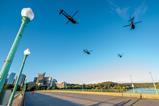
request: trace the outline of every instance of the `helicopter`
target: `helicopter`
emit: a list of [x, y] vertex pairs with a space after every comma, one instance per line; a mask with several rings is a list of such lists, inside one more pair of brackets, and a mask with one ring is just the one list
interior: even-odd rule
[[92, 50], [84, 49], [83, 52], [84, 53], [88, 55], [91, 55]]
[[123, 54], [118, 54], [117, 56], [120, 58], [124, 57], [123, 56]]
[[78, 23], [73, 17], [80, 11], [76, 11], [72, 16], [67, 13], [64, 9], [60, 9], [59, 11], [59, 15], [63, 15], [64, 16], [69, 20], [65, 23], [68, 24], [70, 22], [74, 24], [78, 24]]
[[138, 24], [142, 22], [143, 21], [139, 21], [135, 22], [134, 23], [135, 17], [129, 17], [131, 18], [127, 21], [131, 24], [129, 24], [122, 27], [130, 27], [131, 30], [134, 30], [136, 28], [136, 24]]

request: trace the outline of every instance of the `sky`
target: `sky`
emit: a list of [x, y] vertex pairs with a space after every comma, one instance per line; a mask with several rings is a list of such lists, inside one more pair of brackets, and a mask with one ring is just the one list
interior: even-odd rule
[[[51, 76], [60, 82], [65, 81], [71, 83], [94, 83], [107, 81], [124, 82], [131, 82], [130, 77], [131, 74], [133, 82], [153, 82], [148, 72], [151, 72], [155, 81], [159, 81], [159, 29], [159, 21], [158, 23], [159, 15], [159, 0], [85, 0], [1, 0], [0, 7], [1, 7], [0, 24], [0, 38], [1, 42], [0, 47], [0, 67], [2, 67], [4, 61], [13, 42], [21, 23], [21, 9], [27, 7], [31, 7], [35, 15], [34, 20], [29, 23], [25, 29], [22, 40], [21, 40], [9, 73], [14, 72], [18, 73], [23, 57], [23, 52], [26, 48], [30, 48], [31, 54], [27, 60], [23, 73], [27, 75], [27, 80], [32, 81], [37, 74], [45, 72], [47, 76]], [[66, 25], [67, 19], [63, 16], [58, 14], [58, 9], [64, 9], [67, 13], [71, 15], [77, 10], [80, 12], [74, 17], [78, 22], [80, 24], [74, 25], [70, 23]], [[130, 30], [130, 28], [123, 28], [123, 26], [128, 24], [129, 17], [131, 17], [134, 16], [136, 21], [142, 21], [142, 23], [136, 25], [136, 30]], [[91, 55], [86, 55], [81, 51], [84, 49], [94, 50]], [[117, 53], [122, 53], [124, 58], [118, 58]]]

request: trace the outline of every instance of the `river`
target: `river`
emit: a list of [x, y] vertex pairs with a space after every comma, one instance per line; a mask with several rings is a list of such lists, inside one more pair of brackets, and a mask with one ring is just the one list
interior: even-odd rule
[[[137, 93], [150, 94], [156, 94], [156, 93], [155, 89], [151, 88], [136, 88], [134, 89], [135, 93]], [[128, 91], [126, 91], [130, 93], [131, 91], [133, 94], [133, 89], [132, 89]], [[159, 89], [157, 89], [158, 94], [159, 93]]]

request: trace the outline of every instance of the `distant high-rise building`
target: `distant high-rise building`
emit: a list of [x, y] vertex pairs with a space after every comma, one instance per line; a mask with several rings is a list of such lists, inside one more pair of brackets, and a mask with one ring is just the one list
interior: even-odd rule
[[37, 77], [34, 78], [35, 83], [39, 86], [44, 86], [45, 84], [45, 73], [41, 73], [43, 74], [39, 73]]
[[50, 84], [50, 88], [53, 87], [51, 88], [56, 88], [57, 79], [56, 81], [56, 79], [52, 79], [51, 83]]
[[34, 78], [33, 82], [36, 83], [37, 79], [37, 77], [34, 77]]
[[38, 76], [34, 78], [34, 83], [39, 86], [50, 87], [51, 87], [53, 78], [49, 76], [50, 77], [45, 77], [45, 74], [47, 73], [42, 73], [38, 74]]
[[18, 84], [20, 86], [24, 84], [25, 82], [26, 75], [22, 74], [20, 77]]
[[12, 85], [14, 82], [16, 73], [11, 73], [8, 78], [7, 83], [8, 84]]

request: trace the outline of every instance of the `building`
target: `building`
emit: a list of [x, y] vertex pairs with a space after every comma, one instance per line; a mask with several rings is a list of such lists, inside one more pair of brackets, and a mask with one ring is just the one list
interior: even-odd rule
[[62, 89], [66, 88], [67, 87], [67, 83], [66, 82], [62, 82], [60, 83], [56, 83], [57, 88]]
[[47, 73], [39, 73], [37, 77], [34, 78], [34, 83], [39, 86], [46, 87], [51, 87], [53, 78], [49, 76], [50, 77], [45, 77], [45, 74]]
[[26, 75], [22, 74], [19, 79], [18, 85], [21, 86], [25, 83], [25, 81]]
[[10, 85], [14, 84], [15, 78], [16, 73], [11, 73], [8, 78], [7, 80], [7, 84]]
[[45, 80], [45, 73], [41, 73], [43, 74], [39, 73], [37, 77], [34, 78], [34, 83], [39, 86], [44, 86]]
[[51, 81], [50, 88], [55, 89], [56, 87], [57, 80], [55, 79], [54, 79]]
[[53, 78], [50, 76], [45, 78], [47, 87], [50, 88], [52, 83]]

